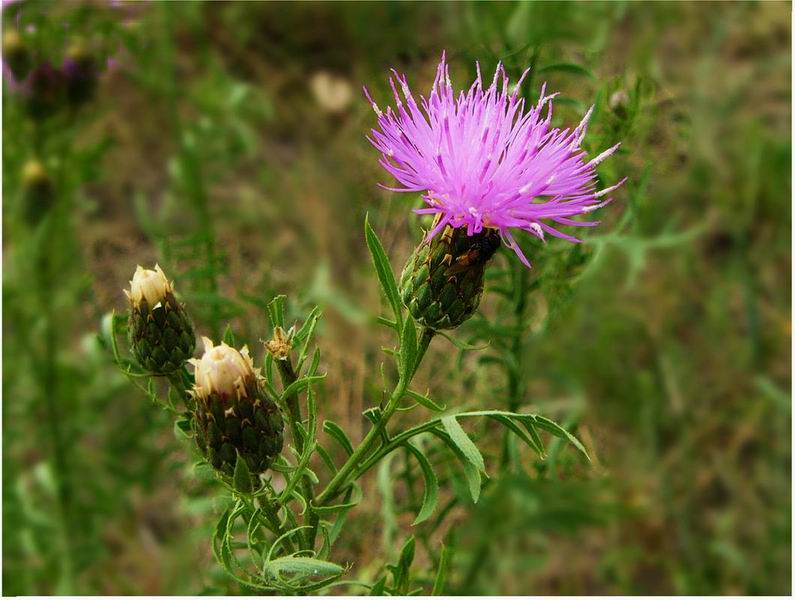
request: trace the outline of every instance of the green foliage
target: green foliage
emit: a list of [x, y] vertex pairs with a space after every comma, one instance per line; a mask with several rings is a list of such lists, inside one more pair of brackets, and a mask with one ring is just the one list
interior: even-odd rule
[[[78, 37], [101, 69], [90, 98], [77, 105], [56, 89], [51, 101], [31, 103], [4, 84], [3, 454], [4, 589], [9, 595], [319, 593], [432, 594], [787, 594], [791, 564], [790, 289], [785, 283], [791, 268], [789, 20], [783, 4], [611, 3], [168, 3], [132, 4], [25, 1], [3, 8], [4, 27], [18, 29], [32, 59], [58, 65]], [[403, 263], [430, 222], [408, 213], [421, 199], [379, 191], [374, 182], [388, 183], [363, 137], [375, 117], [355, 92], [365, 82], [377, 98], [388, 98], [387, 68], [394, 65], [421, 92], [445, 48], [456, 87], [467, 85], [477, 59], [485, 78], [500, 60], [513, 78], [533, 67], [520, 92], [533, 102], [543, 82], [556, 92], [554, 125], [569, 126], [595, 105], [585, 146], [591, 155], [621, 140], [621, 152], [598, 168], [601, 183], [630, 178], [581, 245], [519, 237], [534, 266], [529, 272], [502, 249], [488, 268], [480, 311], [449, 335], [430, 336], [404, 311], [391, 265]], [[283, 453], [264, 477], [246, 479], [243, 466], [222, 477], [194, 454], [189, 371], [153, 380], [127, 350], [124, 288], [137, 263], [166, 270], [201, 334], [251, 349], [264, 385], [291, 424]], [[292, 376], [260, 345], [278, 325], [290, 339]], [[48, 179], [42, 188], [25, 183], [25, 165], [38, 160]], [[322, 87], [331, 74], [343, 107], [330, 110]], [[386, 298], [388, 316], [378, 316], [379, 298]]]

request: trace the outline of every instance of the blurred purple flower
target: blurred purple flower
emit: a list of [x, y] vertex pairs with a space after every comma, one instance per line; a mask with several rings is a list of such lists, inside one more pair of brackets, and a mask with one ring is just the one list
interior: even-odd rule
[[9, 93], [16, 95], [19, 94], [24, 94], [28, 93], [28, 86], [26, 84], [26, 80], [21, 82], [17, 80], [5, 59], [2, 63], [2, 79], [6, 83]]
[[[395, 192], [422, 192], [427, 207], [414, 210], [420, 214], [435, 214], [439, 217], [426, 239], [431, 239], [448, 224], [456, 228], [466, 226], [468, 235], [479, 233], [486, 227], [498, 230], [503, 240], [529, 268], [529, 263], [513, 236], [512, 229], [526, 230], [544, 241], [545, 233], [574, 242], [579, 240], [555, 229], [546, 221], [565, 226], [596, 226], [599, 221], [576, 221], [573, 217], [595, 211], [611, 201], [603, 198], [623, 184], [626, 178], [607, 188], [597, 191], [595, 167], [618, 149], [618, 143], [587, 162], [581, 146], [593, 106], [574, 130], [551, 128], [552, 100], [557, 94], [545, 95], [546, 83], [542, 87], [539, 102], [527, 109], [518, 92], [527, 70], [510, 92], [508, 78], [502, 65], [498, 65], [491, 85], [484, 90], [478, 63], [476, 79], [467, 92], [461, 91], [456, 99], [443, 52], [429, 99], [420, 96], [421, 109], [414, 98], [405, 77], [393, 69], [390, 81], [396, 103], [396, 110], [381, 111], [365, 87], [364, 93], [378, 116], [378, 128], [367, 138], [382, 155], [379, 162], [403, 187], [380, 186]], [[403, 101], [395, 83], [400, 85]]]

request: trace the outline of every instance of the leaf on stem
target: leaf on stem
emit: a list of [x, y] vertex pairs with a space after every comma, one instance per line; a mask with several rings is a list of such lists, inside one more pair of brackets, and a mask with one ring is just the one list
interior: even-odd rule
[[407, 390], [405, 394], [407, 396], [418, 403], [433, 411], [440, 412], [446, 410], [446, 405], [437, 403], [427, 396], [412, 390]]
[[425, 481], [423, 502], [419, 512], [412, 525], [415, 526], [427, 520], [433, 513], [438, 503], [438, 495], [439, 487], [438, 480], [429, 461], [419, 450], [410, 443], [405, 443], [406, 448], [414, 455], [421, 467]]
[[441, 419], [442, 424], [452, 440], [467, 460], [482, 473], [486, 476], [485, 464], [481, 453], [466, 433], [461, 427], [454, 416], [448, 416]]
[[388, 301], [392, 308], [394, 313], [399, 327], [402, 328], [402, 304], [399, 295], [396, 281], [390, 264], [381, 242], [369, 223], [369, 214], [365, 219], [365, 234], [366, 240], [379, 281]]
[[430, 595], [437, 596], [443, 594], [451, 551], [448, 547], [442, 544], [442, 547], [440, 556], [438, 569], [435, 578], [432, 590]]
[[535, 425], [541, 429], [545, 430], [562, 439], [566, 440], [576, 447], [588, 460], [590, 462], [591, 460], [585, 448], [579, 440], [555, 422], [545, 417], [536, 415], [534, 419]]
[[304, 578], [319, 577], [337, 577], [342, 575], [345, 571], [344, 567], [330, 562], [307, 557], [293, 556], [274, 559], [267, 562], [264, 567], [265, 572], [276, 578], [280, 578], [286, 575], [292, 575]]
[[234, 334], [229, 324], [227, 324], [223, 336], [222, 341], [233, 348], [236, 347], [236, 343]]
[[268, 305], [268, 313], [272, 328], [283, 327], [284, 323], [284, 302], [287, 296], [281, 295], [277, 295]]
[[281, 397], [283, 400], [295, 394], [302, 391], [314, 382], [324, 379], [326, 375], [315, 375], [302, 377], [293, 382], [282, 392]]
[[323, 431], [327, 433], [339, 443], [349, 456], [353, 454], [354, 450], [352, 443], [350, 439], [341, 427], [332, 421], [326, 419], [323, 424]]
[[253, 491], [250, 471], [246, 462], [238, 452], [233, 477], [233, 481], [235, 489], [244, 494], [249, 494]]

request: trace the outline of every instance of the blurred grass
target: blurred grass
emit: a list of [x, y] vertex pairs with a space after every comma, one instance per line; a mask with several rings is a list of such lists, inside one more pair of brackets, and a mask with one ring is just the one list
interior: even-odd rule
[[[586, 143], [593, 152], [622, 139], [622, 152], [601, 170], [606, 182], [628, 174], [630, 180], [581, 248], [523, 240], [539, 287], [528, 296], [530, 324], [520, 365], [526, 388], [523, 407], [574, 425], [596, 461], [589, 470], [570, 451], [554, 452], [544, 466], [525, 456], [526, 471], [494, 481], [477, 507], [456, 506], [433, 539], [452, 532], [455, 544], [448, 592], [471, 594], [788, 594], [791, 580], [791, 356], [790, 9], [787, 3], [239, 3], [87, 4], [80, 25], [87, 31], [120, 24], [122, 69], [106, 74], [90, 117], [65, 134], [81, 149], [108, 143], [101, 159], [79, 158], [89, 174], [70, 216], [80, 263], [62, 293], [71, 316], [59, 338], [59, 360], [66, 374], [56, 396], [68, 416], [77, 525], [74, 592], [181, 594], [239, 591], [214, 568], [208, 542], [213, 510], [207, 483], [197, 482], [165, 416], [127, 385], [89, 336], [107, 310], [126, 306], [121, 290], [137, 265], [160, 261], [182, 290], [203, 332], [228, 322], [253, 346], [268, 333], [261, 305], [277, 293], [289, 294], [294, 318], [307, 303], [319, 303], [326, 313], [318, 333], [327, 375], [321, 408], [358, 440], [365, 426], [361, 414], [378, 392], [377, 364], [383, 335], [371, 323], [380, 306], [361, 231], [367, 211], [398, 270], [418, 237], [418, 220], [407, 215], [414, 198], [382, 192], [374, 183], [385, 180], [363, 135], [375, 122], [358, 89], [363, 82], [385, 104], [389, 66], [406, 72], [416, 90], [428, 89], [441, 49], [447, 49], [456, 85], [471, 80], [474, 60], [488, 73], [501, 58], [514, 76], [534, 59], [533, 95], [542, 81], [563, 94], [556, 104], [556, 122], [571, 123], [593, 102], [598, 106]], [[26, 343], [24, 260], [31, 233], [16, 225], [20, 165], [32, 150], [4, 93], [4, 545], [5, 593], [54, 593], [51, 473], [33, 386], [39, 374], [19, 349]], [[459, 358], [447, 341], [436, 339], [418, 381], [451, 406], [505, 403], [498, 367], [477, 363], [478, 351]], [[383, 566], [374, 549], [385, 542], [384, 558], [394, 558], [410, 529], [406, 515], [394, 515], [396, 529], [383, 532], [378, 484], [372, 475], [335, 557], [365, 576]], [[507, 316], [495, 295], [487, 295], [482, 313], [497, 324]], [[53, 22], [69, 18], [75, 7], [51, 4], [44, 15]], [[484, 437], [490, 463], [500, 454], [496, 435]], [[479, 335], [475, 321], [455, 334], [462, 340]], [[212, 240], [213, 269], [207, 273], [207, 240]], [[333, 92], [317, 81], [337, 81]]]

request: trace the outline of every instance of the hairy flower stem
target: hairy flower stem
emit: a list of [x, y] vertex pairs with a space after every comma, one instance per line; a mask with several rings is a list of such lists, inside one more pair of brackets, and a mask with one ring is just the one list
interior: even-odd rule
[[60, 380], [57, 361], [58, 331], [56, 324], [63, 317], [58, 315], [53, 304], [53, 295], [56, 285], [56, 270], [50, 258], [57, 254], [54, 250], [60, 240], [57, 228], [63, 220], [52, 217], [45, 226], [49, 229], [42, 238], [42, 245], [36, 264], [36, 287], [44, 320], [44, 355], [40, 366], [42, 375], [39, 379], [46, 412], [52, 445], [53, 476], [55, 481], [58, 499], [63, 551], [61, 561], [62, 593], [70, 594], [73, 579], [72, 550], [72, 487], [70, 483], [70, 470], [69, 447], [63, 428], [65, 416], [59, 405], [61, 396], [58, 392]]
[[[523, 393], [522, 379], [515, 366], [521, 363], [524, 345], [523, 338], [525, 331], [525, 313], [529, 279], [527, 270], [520, 265], [514, 265], [513, 274], [514, 283], [513, 287], [514, 291], [512, 308], [515, 324], [513, 336], [509, 352], [513, 360], [509, 361], [504, 361], [508, 386], [508, 410], [515, 413], [520, 406]], [[503, 447], [501, 461], [501, 466], [505, 468], [510, 460], [510, 435], [506, 432], [503, 442]]]
[[388, 422], [397, 409], [400, 401], [404, 395], [420, 364], [435, 333], [432, 329], [424, 329], [420, 339], [414, 369], [409, 377], [400, 377], [390, 396], [379, 421], [371, 429], [353, 453], [332, 479], [327, 486], [316, 499], [315, 506], [321, 506], [336, 496], [339, 491], [347, 486], [349, 477], [358, 467], [372, 449], [375, 443], [381, 439]]
[[[297, 392], [285, 399], [289, 415], [289, 421], [294, 442], [300, 456], [304, 450], [304, 441], [298, 426], [302, 421], [301, 410]], [[283, 386], [285, 389], [297, 380], [297, 376], [289, 356], [282, 360], [275, 360]], [[310, 515], [309, 529], [305, 533], [305, 542], [308, 549], [313, 549], [317, 528], [319, 521], [319, 516], [313, 511]], [[301, 482], [303, 492], [307, 502], [311, 503], [314, 499], [314, 492], [311, 481], [304, 475]]]
[[167, 376], [168, 380], [187, 409], [191, 409], [193, 404], [192, 399], [188, 392], [192, 385], [192, 377], [184, 366]]

